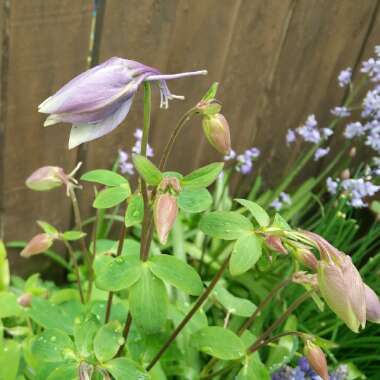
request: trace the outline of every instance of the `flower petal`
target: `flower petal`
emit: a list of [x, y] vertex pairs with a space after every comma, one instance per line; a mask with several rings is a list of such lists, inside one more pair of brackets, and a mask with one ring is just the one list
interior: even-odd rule
[[39, 111], [43, 113], [53, 113], [57, 114], [68, 113], [79, 113], [97, 110], [104, 107], [123, 96], [129, 96], [126, 92], [126, 87], [129, 83], [134, 82], [139, 85], [147, 75], [158, 73], [158, 70], [148, 67], [137, 62], [115, 57], [79, 75], [65, 85], [55, 94], [44, 101], [39, 107]]
[[97, 123], [85, 124], [81, 124], [73, 125], [70, 135], [69, 144], [69, 150], [83, 143], [96, 139], [105, 135], [109, 133], [113, 130], [120, 125], [127, 115], [129, 111], [133, 101], [133, 97], [131, 97], [114, 113], [110, 116], [102, 121]]

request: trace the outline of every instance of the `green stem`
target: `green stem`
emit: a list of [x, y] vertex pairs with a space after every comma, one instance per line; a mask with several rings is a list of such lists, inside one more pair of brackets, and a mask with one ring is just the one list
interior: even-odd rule
[[80, 277], [80, 273], [76, 257], [74, 252], [69, 242], [65, 240], [63, 240], [64, 243], [70, 255], [72, 260], [75, 273], [76, 277], [76, 280], [78, 288], [80, 299], [80, 300], [83, 305], [85, 300], [84, 298], [84, 294], [82, 286]]
[[255, 352], [265, 341], [272, 333], [275, 329], [285, 321], [293, 311], [299, 307], [305, 300], [309, 298], [311, 294], [314, 290], [310, 290], [302, 295], [296, 299], [282, 315], [266, 330], [263, 333], [248, 349], [248, 352], [251, 353]]
[[151, 370], [168, 348], [174, 341], [179, 334], [203, 304], [206, 300], [222, 276], [229, 263], [230, 256], [229, 254], [208, 286], [201, 295], [191, 309], [180, 323], [173, 332], [149, 364], [146, 369], [147, 371]]
[[[87, 296], [87, 301], [89, 301], [91, 297], [92, 281], [93, 283], [94, 276], [91, 257], [89, 250], [87, 248], [86, 243], [83, 236], [79, 241], [84, 257], [87, 269], [88, 274], [88, 278], [89, 284]], [[74, 190], [71, 185], [69, 188], [69, 194], [72, 204], [74, 214], [75, 224], [75, 228], [82, 232], [82, 222], [80, 210], [77, 198]]]
[[165, 170], [166, 164], [175, 142], [178, 137], [179, 134], [186, 123], [197, 113], [197, 109], [196, 108], [192, 108], [186, 112], [181, 118], [175, 128], [170, 137], [168, 142], [165, 147], [160, 161], [159, 166], [160, 171], [161, 171]]
[[[120, 256], [122, 253], [125, 239], [126, 229], [125, 223], [123, 221], [120, 231], [120, 233], [116, 257]], [[111, 313], [113, 298], [114, 293], [110, 290], [108, 297], [106, 309], [105, 318], [105, 324], [109, 321]]]
[[[149, 227], [151, 223], [151, 212], [149, 204], [149, 199], [147, 187], [145, 181], [141, 177], [141, 190], [143, 199], [144, 207], [144, 216], [142, 225], [142, 229], [140, 251], [140, 257], [141, 261], [147, 261], [149, 256], [149, 242], [148, 244], [149, 236]], [[146, 156], [147, 149], [148, 143], [150, 126], [151, 104], [151, 88], [149, 83], [145, 81], [144, 86], [144, 104], [143, 133], [141, 147], [141, 155]]]

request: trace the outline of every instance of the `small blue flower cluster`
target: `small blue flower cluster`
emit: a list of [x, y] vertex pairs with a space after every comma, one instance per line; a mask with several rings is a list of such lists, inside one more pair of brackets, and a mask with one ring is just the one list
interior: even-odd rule
[[279, 196], [271, 202], [270, 207], [271, 207], [277, 211], [281, 210], [283, 207], [287, 205], [290, 206], [292, 202], [290, 195], [284, 192], [281, 192]]
[[257, 147], [253, 147], [249, 149], [248, 149], [243, 152], [243, 154], [237, 155], [235, 151], [231, 149], [229, 154], [225, 156], [224, 155], [224, 160], [227, 161], [231, 160], [236, 159], [236, 170], [244, 175], [246, 175], [252, 172], [253, 168], [253, 161], [259, 157], [260, 155], [260, 151]]
[[[125, 150], [119, 149], [118, 154], [119, 169], [122, 174], [126, 174], [133, 175], [134, 173], [134, 168], [133, 164], [129, 160], [129, 154]], [[143, 132], [141, 129], [136, 129], [134, 135], [135, 139], [135, 143], [131, 151], [136, 154], [141, 154], [141, 147]], [[148, 143], [147, 150], [147, 157], [153, 157], [154, 153], [152, 148]]]
[[[272, 380], [321, 380], [320, 376], [317, 375], [311, 368], [306, 358], [303, 357], [299, 359], [297, 367], [293, 368], [289, 366], [285, 366], [283, 367], [272, 375]], [[348, 369], [346, 365], [339, 365], [334, 371], [330, 373], [330, 380], [348, 380]]]
[[[297, 135], [301, 137], [303, 141], [308, 142], [314, 144], [319, 144], [322, 142], [327, 140], [334, 132], [329, 128], [318, 129], [318, 123], [314, 114], [311, 115], [309, 115], [306, 121], [303, 125], [299, 127], [294, 130], [290, 129], [287, 131], [286, 140], [288, 146], [292, 143], [297, 140]], [[314, 155], [314, 160], [316, 161], [329, 153], [329, 148], [318, 148]], [[343, 107], [335, 107], [340, 109], [336, 112], [348, 112], [348, 110], [344, 110]]]
[[380, 190], [380, 186], [375, 185], [370, 181], [363, 178], [354, 178], [341, 180], [337, 179], [333, 180], [330, 176], [326, 181], [326, 184], [328, 192], [333, 195], [337, 194], [339, 188], [341, 188], [348, 197], [350, 205], [355, 208], [361, 208], [369, 206], [364, 200], [364, 198], [373, 196]]

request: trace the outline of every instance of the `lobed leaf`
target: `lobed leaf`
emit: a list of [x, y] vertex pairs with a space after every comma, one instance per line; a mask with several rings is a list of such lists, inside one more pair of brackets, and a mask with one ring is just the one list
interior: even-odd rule
[[180, 192], [178, 199], [178, 205], [183, 211], [191, 213], [198, 213], [207, 210], [212, 204], [212, 197], [207, 189], [202, 188], [200, 189], [196, 189], [192, 190], [186, 189]]
[[262, 239], [254, 234], [250, 234], [252, 235], [241, 236], [236, 242], [233, 249], [230, 260], [229, 267], [231, 275], [235, 276], [240, 275], [246, 272], [252, 268], [260, 258], [262, 254]]
[[125, 216], [125, 223], [126, 227], [129, 227], [142, 223], [144, 215], [144, 204], [143, 200], [142, 195], [138, 194], [134, 194], [129, 198], [128, 203], [128, 205]]
[[145, 157], [141, 155], [133, 155], [133, 162], [137, 171], [144, 180], [148, 185], [157, 186], [161, 181], [163, 177], [162, 173], [160, 171], [150, 160]]
[[165, 282], [167, 282], [177, 288], [188, 294], [195, 295], [199, 295], [203, 289], [203, 285], [200, 277], [193, 267], [173, 256], [165, 255], [160, 255], [158, 256], [154, 256], [149, 262], [150, 269], [156, 276]]
[[248, 200], [242, 199], [235, 199], [235, 201], [244, 206], [252, 215], [256, 220], [261, 227], [265, 227], [269, 226], [270, 220], [270, 218], [266, 211], [258, 204], [254, 202]]
[[253, 231], [253, 226], [251, 222], [245, 217], [235, 212], [216, 211], [210, 213], [203, 216], [200, 222], [200, 229], [206, 234], [212, 237], [219, 238], [225, 240], [235, 240], [244, 235], [248, 234]]
[[110, 187], [119, 186], [123, 184], [128, 184], [128, 180], [121, 175], [112, 171], [103, 169], [96, 169], [98, 170], [93, 170], [86, 173], [82, 175], [81, 180], [89, 182], [93, 182], [101, 184]]
[[196, 189], [205, 188], [211, 185], [215, 180], [223, 169], [224, 163], [213, 163], [200, 168], [199, 168], [182, 178], [181, 182], [182, 186], [188, 189]]
[[124, 340], [122, 336], [122, 324], [118, 321], [111, 321], [106, 324], [99, 329], [95, 336], [94, 341], [94, 352], [97, 359], [102, 363], [112, 359], [117, 353]]
[[129, 184], [125, 184], [115, 187], [107, 188], [99, 192], [96, 197], [93, 203], [94, 208], [102, 209], [114, 207], [124, 201], [130, 196], [131, 192]]

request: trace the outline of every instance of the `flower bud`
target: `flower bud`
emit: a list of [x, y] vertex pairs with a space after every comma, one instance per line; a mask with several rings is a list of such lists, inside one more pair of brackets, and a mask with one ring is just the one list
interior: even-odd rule
[[31, 189], [37, 191], [47, 191], [60, 186], [65, 183], [65, 179], [66, 175], [62, 168], [54, 166], [45, 166], [38, 169], [29, 176], [26, 181], [26, 186]]
[[304, 353], [312, 369], [324, 380], [329, 380], [328, 368], [326, 358], [321, 348], [309, 340], [305, 341]]
[[28, 293], [23, 293], [17, 300], [18, 304], [22, 306], [23, 307], [30, 307], [31, 305], [32, 298], [32, 294]]
[[350, 179], [351, 173], [350, 175], [350, 170], [348, 169], [346, 169], [342, 171], [340, 176], [342, 180], [345, 180]]
[[352, 158], [354, 158], [356, 155], [357, 151], [356, 147], [352, 147], [349, 152], [349, 156]]
[[282, 254], [287, 255], [288, 253], [286, 249], [282, 243], [281, 238], [277, 236], [273, 235], [268, 235], [265, 239], [265, 243], [268, 247], [270, 249], [274, 251]]
[[177, 216], [178, 212], [178, 208], [176, 198], [175, 196], [166, 193], [164, 194], [158, 195], [154, 205], [154, 220], [159, 239], [162, 244], [166, 244], [169, 232], [172, 228]]
[[353, 264], [350, 257], [342, 254], [339, 262], [321, 260], [318, 264], [318, 284], [322, 295], [329, 306], [346, 324], [353, 332], [358, 332], [360, 327], [364, 328], [366, 320], [366, 312], [365, 291], [364, 284], [358, 271]]
[[300, 248], [295, 251], [295, 256], [298, 261], [302, 264], [308, 268], [309, 268], [314, 271], [316, 271], [318, 266], [318, 261], [314, 254], [309, 249], [305, 248]]
[[380, 323], [380, 304], [379, 299], [375, 292], [368, 286], [364, 284], [365, 291], [366, 313], [366, 319], [369, 321], [376, 323]]
[[214, 114], [216, 115], [206, 116], [203, 119], [202, 124], [205, 135], [211, 145], [219, 152], [225, 155], [228, 154], [231, 149], [230, 132], [228, 122], [222, 114]]
[[36, 255], [45, 252], [46, 250], [50, 248], [53, 243], [54, 239], [51, 235], [44, 233], [40, 233], [42, 234], [38, 234], [32, 238], [26, 246], [21, 252], [20, 255], [25, 258], [28, 258], [34, 255]]

